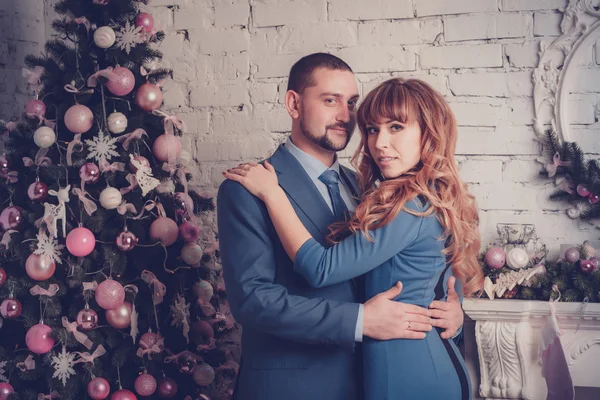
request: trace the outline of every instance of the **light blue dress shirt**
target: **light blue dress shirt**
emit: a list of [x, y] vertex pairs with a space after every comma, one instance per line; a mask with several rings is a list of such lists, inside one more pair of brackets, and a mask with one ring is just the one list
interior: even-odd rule
[[[340, 165], [336, 157], [333, 165], [329, 168], [319, 160], [303, 151], [293, 144], [289, 136], [285, 147], [298, 161], [307, 173], [321, 194], [331, 211], [333, 212], [332, 202], [326, 185], [319, 180], [319, 176], [328, 169], [335, 170], [339, 175], [340, 171]], [[351, 190], [348, 188], [344, 179], [340, 179], [340, 194], [350, 212], [354, 211], [356, 207], [356, 202], [353, 197]], [[363, 338], [364, 308], [364, 304], [359, 304], [359, 309], [355, 333], [355, 341], [362, 342]]]

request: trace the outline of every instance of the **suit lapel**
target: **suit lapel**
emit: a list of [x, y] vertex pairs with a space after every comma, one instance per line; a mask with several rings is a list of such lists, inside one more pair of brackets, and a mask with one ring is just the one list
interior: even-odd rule
[[279, 184], [302, 212], [308, 217], [321, 234], [322, 238], [314, 238], [323, 243], [328, 233], [328, 225], [335, 222], [335, 218], [322, 196], [307, 173], [294, 156], [284, 149], [282, 144], [269, 160], [278, 174]]

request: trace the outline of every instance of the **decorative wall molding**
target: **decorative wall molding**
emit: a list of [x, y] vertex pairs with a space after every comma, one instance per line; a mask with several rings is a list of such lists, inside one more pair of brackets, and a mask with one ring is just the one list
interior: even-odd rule
[[[566, 113], [566, 97], [565, 78], [573, 67], [571, 61], [582, 43], [591, 35], [600, 35], [600, 11], [592, 5], [593, 0], [570, 0], [568, 5], [563, 14], [563, 18], [560, 26], [562, 32], [561, 36], [551, 41], [541, 40], [538, 66], [533, 70], [534, 96], [534, 129], [538, 138], [543, 138], [546, 126], [550, 124], [561, 140], [569, 141], [568, 120]], [[551, 106], [546, 110], [544, 106]]]

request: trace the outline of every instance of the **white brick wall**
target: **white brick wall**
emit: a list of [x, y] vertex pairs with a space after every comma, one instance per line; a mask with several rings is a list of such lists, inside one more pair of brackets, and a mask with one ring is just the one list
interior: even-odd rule
[[[532, 70], [537, 65], [540, 40], [560, 36], [560, 20], [567, 0], [166, 0], [153, 0], [147, 8], [168, 35], [161, 48], [165, 55], [164, 65], [174, 69], [174, 80], [165, 86], [165, 105], [184, 116], [191, 132], [185, 139], [198, 163], [195, 181], [213, 189], [221, 182], [221, 170], [248, 159], [260, 159], [271, 153], [290, 130], [290, 119], [282, 104], [289, 67], [302, 56], [315, 51], [332, 52], [353, 66], [362, 95], [379, 83], [394, 76], [416, 77], [431, 83], [449, 102], [459, 122], [457, 157], [462, 177], [468, 182], [479, 203], [484, 245], [495, 236], [495, 224], [501, 222], [534, 223], [543, 239], [553, 248], [561, 243], [582, 241], [596, 235], [588, 225], [568, 220], [561, 205], [546, 200], [552, 186], [538, 178], [539, 165], [535, 162], [541, 148], [532, 130], [533, 100]], [[40, 0], [0, 1], [0, 118], [18, 114], [27, 98], [20, 76], [21, 61], [25, 54], [40, 51], [49, 32], [51, 0], [44, 6]], [[583, 69], [569, 108], [572, 118], [583, 123], [594, 122], [599, 116], [589, 99], [600, 91], [598, 71]], [[592, 152], [600, 153], [597, 124], [574, 129], [570, 136]], [[357, 133], [342, 155], [344, 163], [351, 156], [359, 140]], [[593, 62], [591, 56], [580, 62], [588, 65]]]

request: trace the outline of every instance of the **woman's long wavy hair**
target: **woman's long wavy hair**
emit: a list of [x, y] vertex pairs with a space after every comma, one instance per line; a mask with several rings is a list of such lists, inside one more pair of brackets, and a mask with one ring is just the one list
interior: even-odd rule
[[[483, 287], [483, 274], [477, 259], [480, 243], [478, 210], [474, 196], [469, 193], [466, 184], [460, 179], [454, 157], [457, 138], [457, 126], [455, 118], [447, 102], [428, 84], [420, 80], [395, 78], [382, 83], [369, 93], [358, 109], [357, 119], [361, 135], [361, 143], [351, 162], [358, 172], [363, 195], [354, 216], [350, 221], [332, 227], [331, 240], [359, 231], [369, 238], [368, 231], [385, 226], [402, 210], [413, 213], [405, 208], [405, 204], [417, 196], [425, 197], [429, 202], [430, 208], [420, 215], [431, 215], [434, 211], [445, 231], [442, 240], [446, 240], [445, 253], [453, 269], [453, 274], [462, 282], [465, 296], [471, 295]], [[384, 179], [369, 150], [366, 126], [380, 123], [387, 120], [393, 120], [407, 124], [417, 121], [421, 130], [420, 162], [412, 169], [393, 179]]]

